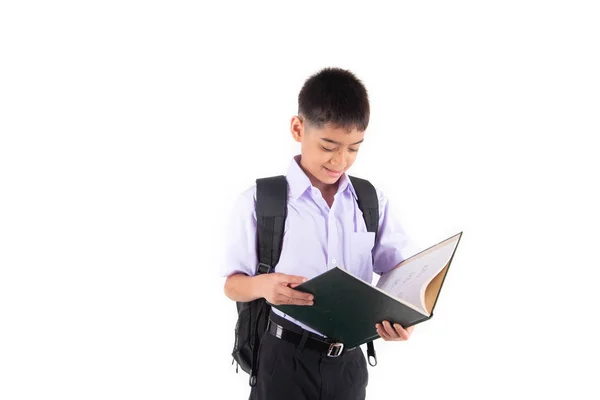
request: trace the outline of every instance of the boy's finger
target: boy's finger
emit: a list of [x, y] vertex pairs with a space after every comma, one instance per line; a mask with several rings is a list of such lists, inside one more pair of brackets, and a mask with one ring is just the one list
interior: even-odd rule
[[290, 275], [286, 275], [282, 274], [281, 277], [281, 281], [286, 283], [289, 285], [295, 284], [296, 286], [307, 281], [307, 278], [298, 276]]
[[295, 300], [310, 301], [311, 301], [315, 298], [312, 294], [303, 292], [286, 287], [283, 287], [281, 293], [285, 296]]
[[407, 330], [406, 330], [400, 325], [396, 323], [395, 325], [394, 323], [394, 328], [399, 337], [405, 340], [407, 340], [410, 335], [409, 334]]
[[301, 298], [296, 298], [280, 293], [277, 297], [278, 304], [294, 305], [305, 306], [310, 306], [314, 304], [313, 300], [309, 300]]
[[413, 324], [412, 326], [405, 328], [403, 328], [405, 333], [406, 333], [405, 339], [408, 340], [410, 338], [415, 327]]
[[382, 324], [376, 324], [376, 328], [377, 332], [381, 338], [385, 340], [389, 340], [389, 337], [386, 332]]
[[292, 302], [289, 304], [304, 306], [311, 306], [315, 303], [311, 300], [293, 299], [292, 298]]
[[396, 338], [399, 336], [398, 334], [388, 321], [383, 321], [383, 324], [382, 324], [384, 327], [386, 332], [390, 338]]
[[393, 325], [397, 333], [401, 333], [404, 334], [408, 332], [399, 324], [397, 323]]

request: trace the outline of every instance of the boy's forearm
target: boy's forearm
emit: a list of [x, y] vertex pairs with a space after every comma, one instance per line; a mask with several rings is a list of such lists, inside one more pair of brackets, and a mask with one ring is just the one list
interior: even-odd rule
[[257, 276], [248, 276], [244, 274], [235, 274], [228, 277], [225, 282], [224, 291], [227, 297], [234, 301], [243, 302], [248, 302], [263, 297], [261, 293], [260, 282]]

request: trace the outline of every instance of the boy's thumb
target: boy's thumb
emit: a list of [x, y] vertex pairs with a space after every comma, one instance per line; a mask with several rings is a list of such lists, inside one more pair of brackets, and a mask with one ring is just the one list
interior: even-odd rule
[[298, 276], [289, 276], [289, 277], [288, 283], [291, 284], [298, 285], [307, 281], [307, 278]]

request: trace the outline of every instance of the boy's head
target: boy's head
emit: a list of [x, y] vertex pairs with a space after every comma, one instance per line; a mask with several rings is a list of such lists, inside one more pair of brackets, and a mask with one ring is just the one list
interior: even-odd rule
[[307, 79], [298, 95], [298, 115], [293, 117], [291, 123], [291, 131], [295, 140], [301, 143], [301, 165], [310, 178], [313, 185], [322, 188], [335, 184], [339, 178], [354, 162], [369, 122], [370, 108], [367, 90], [359, 79], [349, 71], [337, 68], [325, 68]]

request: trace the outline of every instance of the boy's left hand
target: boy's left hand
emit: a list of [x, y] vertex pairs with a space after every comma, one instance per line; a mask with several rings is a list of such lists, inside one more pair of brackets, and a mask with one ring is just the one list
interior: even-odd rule
[[409, 339], [414, 329], [414, 325], [409, 327], [405, 329], [400, 325], [396, 323], [392, 326], [388, 321], [384, 321], [381, 323], [376, 324], [377, 333], [381, 336], [380, 337], [386, 341], [400, 341]]

